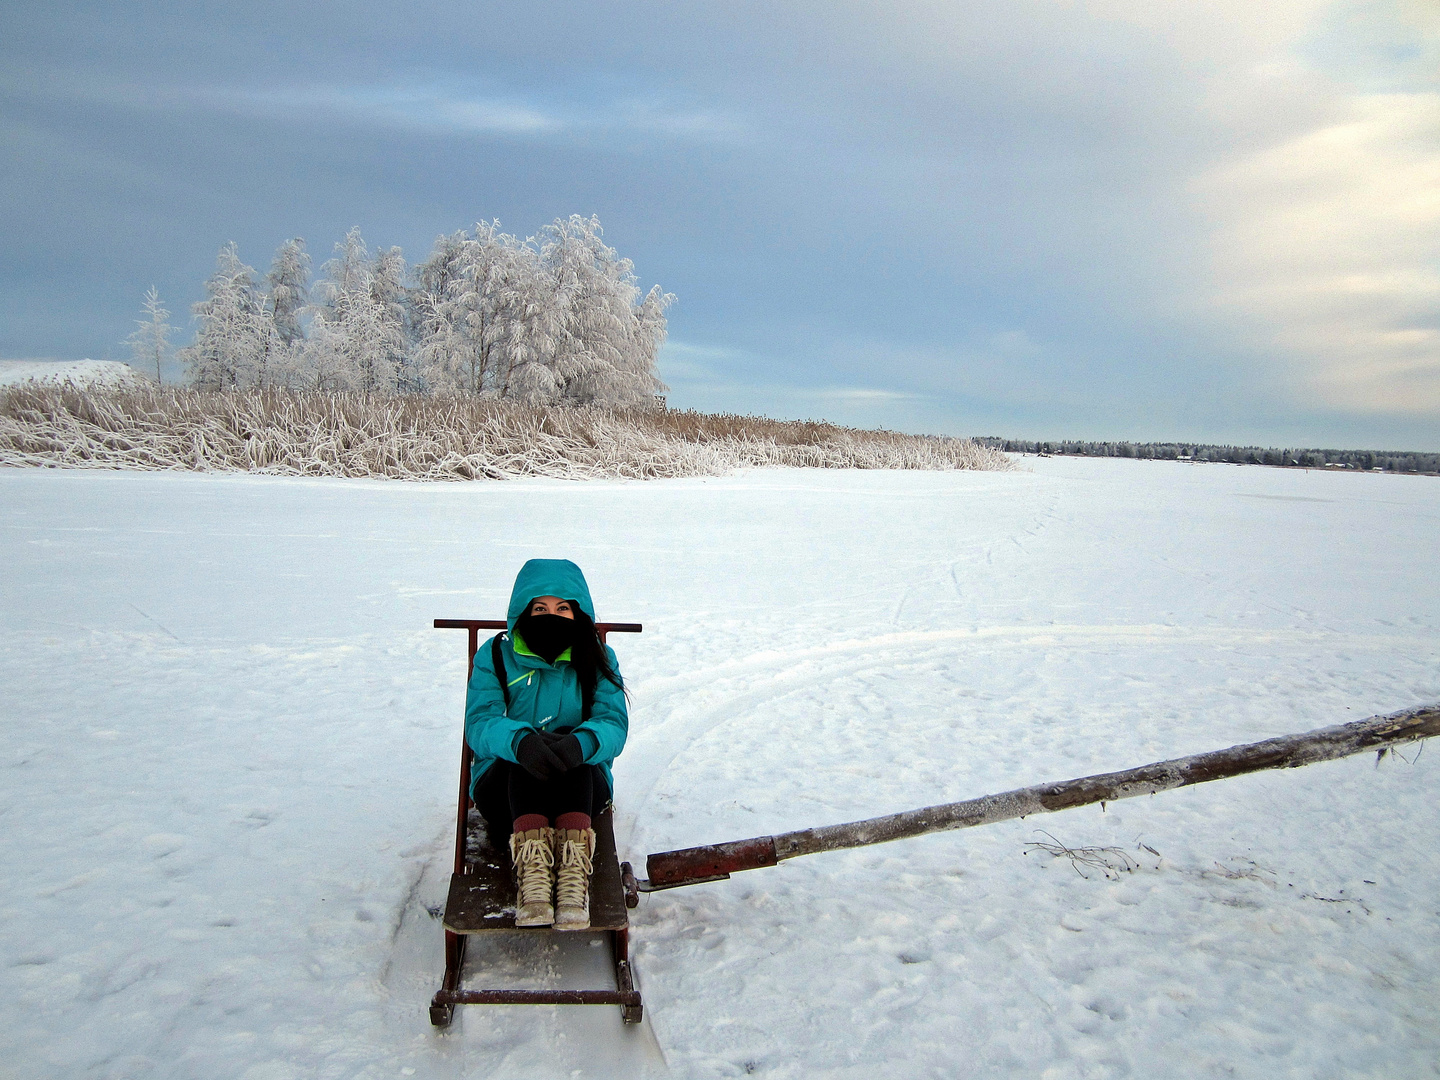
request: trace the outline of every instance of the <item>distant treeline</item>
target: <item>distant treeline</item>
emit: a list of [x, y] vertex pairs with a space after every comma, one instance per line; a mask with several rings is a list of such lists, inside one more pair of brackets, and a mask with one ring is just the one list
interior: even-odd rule
[[1019, 440], [993, 437], [976, 437], [975, 442], [1004, 452], [1270, 465], [1284, 467], [1352, 469], [1421, 474], [1440, 474], [1440, 454], [1396, 451], [1270, 448], [1184, 443], [1153, 443]]

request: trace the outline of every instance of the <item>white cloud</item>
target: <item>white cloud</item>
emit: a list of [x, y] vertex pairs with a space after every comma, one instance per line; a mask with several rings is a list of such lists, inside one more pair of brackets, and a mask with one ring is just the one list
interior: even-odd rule
[[802, 391], [820, 401], [870, 405], [901, 404], [921, 400], [925, 395], [871, 387], [829, 387]]
[[461, 132], [524, 134], [540, 134], [558, 131], [570, 125], [561, 115], [521, 100], [503, 97], [453, 94], [437, 89], [384, 85], [375, 87], [326, 86], [278, 89], [246, 95], [255, 102], [271, 107], [332, 110], [381, 125]]
[[668, 381], [701, 382], [723, 381], [728, 377], [723, 374], [725, 368], [742, 364], [751, 358], [741, 351], [733, 348], [701, 345], [685, 342], [672, 337], [666, 340], [662, 346], [657, 361], [657, 366], [662, 378]]
[[500, 92], [455, 79], [438, 79], [422, 74], [375, 83], [302, 82], [262, 85], [168, 83], [158, 80], [116, 82], [91, 73], [46, 69], [0, 72], [0, 93], [156, 110], [207, 109], [219, 112], [300, 121], [326, 116], [384, 128], [434, 131], [439, 133], [532, 136], [594, 132], [630, 132], [696, 142], [731, 141], [745, 136], [748, 126], [737, 116], [713, 107], [697, 108], [676, 104], [659, 91], [651, 95], [612, 95], [573, 85], [552, 100], [541, 100], [532, 94]]
[[156, 107], [197, 106], [236, 113], [295, 119], [327, 114], [386, 127], [508, 134], [539, 134], [561, 130], [567, 126], [564, 118], [517, 99], [496, 96], [458, 95], [430, 88], [393, 85], [363, 86], [305, 84], [262, 88], [244, 87], [169, 87], [132, 90], [128, 96], [134, 104]]
[[[926, 399], [928, 394], [891, 388], [882, 385], [894, 373], [878, 368], [872, 371], [872, 385], [806, 385], [783, 376], [794, 373], [794, 366], [777, 357], [763, 357], [738, 349], [697, 344], [670, 339], [664, 344], [659, 360], [660, 375], [673, 386], [672, 404], [690, 403], [705, 408], [764, 412], [766, 402], [785, 411], [820, 410], [823, 415], [845, 415], [855, 422], [871, 422], [887, 408], [907, 406]], [[756, 374], [768, 371], [770, 377]]]
[[88, 79], [64, 80], [50, 91], [65, 96], [152, 109], [201, 108], [231, 113], [301, 121], [325, 115], [371, 126], [455, 134], [484, 134], [538, 137], [577, 133], [629, 132], [690, 141], [735, 140], [746, 132], [739, 119], [714, 109], [686, 109], [663, 100], [629, 96], [618, 98], [572, 94], [571, 100], [539, 101], [523, 95], [488, 93], [475, 89], [420, 80], [370, 84], [306, 83], [260, 87], [246, 86], [102, 85]]
[[1440, 417], [1440, 94], [1360, 94], [1338, 102], [1336, 119], [1216, 170], [1196, 182], [1194, 190], [1216, 225], [1213, 243], [1214, 304], [1246, 320], [1284, 359], [1303, 403], [1331, 408]]
[[[1033, 139], [1043, 167], [1059, 167], [1064, 154], [1074, 154], [1073, 187], [1058, 188], [1050, 204], [1063, 207], [1044, 236], [997, 232], [996, 259], [1055, 268], [1066, 253], [1056, 238], [1092, 219], [1109, 223], [1088, 244], [1111, 279], [1103, 288], [1100, 328], [1149, 323], [1182, 354], [1186, 337], [1234, 398], [1268, 396], [1280, 407], [1440, 419], [1440, 24], [1434, 4], [1413, 0], [1273, 0], [1018, 0], [997, 10], [948, 0], [860, 0], [864, 8], [889, 14], [876, 47], [939, 96], [960, 87], [996, 88], [996, 100], [1026, 102], [1025, 118], [1063, 117], [1077, 141]], [[1045, 349], [1017, 349], [977, 336], [905, 365], [910, 369], [954, 370], [954, 387], [1008, 401], [1015, 389], [1028, 396], [1050, 396], [1052, 350], [1084, 351], [1060, 338]], [[1096, 362], [1082, 360], [1058, 387], [1076, 401], [1113, 396]], [[1093, 158], [1112, 170], [1087, 192], [1085, 164]], [[1106, 186], [1124, 192], [1118, 213], [1103, 218]], [[1122, 354], [1134, 383], [1155, 366]], [[979, 198], [995, 200], [994, 187], [976, 190]]]
[[435, 130], [444, 132], [534, 135], [567, 132], [621, 130], [692, 139], [723, 137], [739, 134], [742, 125], [716, 111], [678, 109], [664, 102], [633, 97], [545, 103], [514, 96], [485, 94], [459, 87], [409, 82], [372, 85], [307, 85], [258, 89], [195, 91], [194, 99], [217, 105], [277, 112], [329, 111], [377, 125]]

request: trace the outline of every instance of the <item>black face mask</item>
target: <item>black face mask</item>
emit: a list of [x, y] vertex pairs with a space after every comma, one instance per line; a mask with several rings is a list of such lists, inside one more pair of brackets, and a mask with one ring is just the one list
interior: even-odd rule
[[576, 639], [577, 624], [576, 620], [553, 614], [531, 614], [527, 612], [516, 619], [515, 630], [530, 650], [552, 664], [560, 654], [573, 645]]

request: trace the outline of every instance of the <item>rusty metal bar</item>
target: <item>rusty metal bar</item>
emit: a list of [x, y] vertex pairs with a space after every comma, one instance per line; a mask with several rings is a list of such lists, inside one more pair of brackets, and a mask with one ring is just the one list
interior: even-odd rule
[[441, 1027], [448, 1026], [453, 1018], [453, 1002], [449, 999], [459, 988], [467, 942], [467, 936], [445, 931], [445, 948], [446, 966], [442, 981], [442, 987], [433, 997], [429, 1008], [432, 1025]]
[[1133, 769], [1041, 785], [866, 820], [739, 841], [653, 854], [647, 857], [648, 882], [639, 882], [641, 892], [725, 879], [734, 872], [767, 866], [805, 854], [859, 847], [935, 832], [972, 827], [1105, 801], [1114, 801], [1264, 770], [1298, 767], [1440, 735], [1440, 706], [1432, 705], [1340, 725], [1145, 765]]
[[632, 909], [638, 906], [639, 898], [639, 889], [638, 882], [630, 862], [626, 861], [620, 863], [622, 887], [624, 894], [626, 907]]
[[[507, 620], [478, 620], [444, 619], [436, 618], [433, 623], [435, 629], [466, 629], [475, 632], [482, 629], [501, 630], [507, 629], [508, 625]], [[641, 623], [621, 623], [599, 622], [595, 624], [597, 630], [602, 636], [611, 632], [624, 633], [641, 633], [643, 628]]]
[[776, 837], [768, 836], [651, 855], [647, 857], [648, 888], [639, 886], [644, 892], [725, 879], [732, 873], [750, 869], [778, 865]]
[[640, 996], [635, 987], [632, 968], [628, 956], [628, 943], [629, 931], [627, 927], [611, 932], [612, 954], [615, 962], [616, 984], [619, 992], [634, 999], [632, 1003], [627, 1003], [622, 1009], [622, 1019], [625, 1024], [640, 1023], [643, 1017], [643, 1008]]
[[551, 1004], [574, 1005], [618, 1005], [634, 1007], [641, 1005], [641, 995], [634, 991], [564, 990], [471, 990], [441, 991], [435, 995], [435, 1001], [440, 1004]]
[[460, 771], [454, 865], [453, 873], [466, 874], [466, 840], [470, 802], [471, 762], [472, 752], [462, 736], [462, 756]]
[[469, 620], [436, 618], [433, 624], [436, 629], [466, 629], [476, 631], [480, 629], [506, 629], [508, 625], [507, 620]]
[[[465, 874], [468, 868], [465, 860], [469, 810], [471, 803], [470, 795], [472, 752], [462, 730], [462, 757], [460, 769], [454, 866], [454, 874]], [[466, 684], [468, 692], [468, 684], [478, 646], [478, 626], [468, 626], [468, 659], [466, 671]]]

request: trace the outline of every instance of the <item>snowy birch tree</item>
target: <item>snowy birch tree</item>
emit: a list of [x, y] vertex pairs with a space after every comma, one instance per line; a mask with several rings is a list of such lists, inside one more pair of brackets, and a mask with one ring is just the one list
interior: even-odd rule
[[286, 241], [276, 252], [270, 269], [266, 276], [267, 306], [277, 335], [286, 346], [304, 338], [300, 317], [308, 301], [311, 260], [300, 237]]
[[653, 290], [642, 306], [631, 260], [619, 258], [615, 250], [604, 243], [599, 218], [573, 215], [568, 219], [558, 219], [545, 229], [539, 257], [552, 279], [562, 324], [554, 366], [562, 401], [607, 406], [647, 405], [664, 386], [655, 375], [654, 361], [663, 333], [663, 310], [673, 298]]
[[551, 305], [533, 247], [500, 230], [498, 221], [477, 223], [473, 237], [463, 232], [439, 239], [430, 258], [419, 269], [418, 307], [423, 311], [421, 352], [428, 384], [437, 389], [474, 394], [507, 395], [513, 371], [547, 349], [546, 321]]
[[317, 312], [312, 322], [309, 335], [302, 345], [294, 381], [302, 388], [321, 391], [338, 392], [356, 389], [354, 368], [349, 352], [350, 338], [344, 330], [330, 322], [323, 312]]
[[227, 389], [251, 385], [254, 381], [262, 359], [268, 352], [273, 326], [266, 314], [256, 285], [254, 269], [241, 261], [233, 241], [220, 249], [215, 272], [206, 283], [206, 298], [191, 307], [198, 325], [194, 343], [179, 352], [192, 382], [203, 389]]
[[450, 293], [453, 315], [461, 331], [463, 389], [475, 394], [497, 389], [507, 350], [507, 340], [517, 313], [514, 309], [517, 289], [524, 274], [524, 249], [514, 237], [499, 232], [499, 221], [477, 223], [474, 237], [466, 243], [461, 272]]
[[328, 277], [315, 286], [322, 300], [316, 305], [311, 337], [305, 348], [305, 379], [314, 389], [383, 392], [396, 390], [407, 347], [403, 293], [404, 263], [397, 248], [383, 253], [373, 261], [357, 226], [336, 247], [337, 256], [323, 266]]
[[535, 404], [550, 404], [559, 400], [561, 385], [556, 366], [556, 357], [565, 329], [565, 313], [550, 279], [533, 248], [526, 247], [530, 258], [514, 300], [515, 316], [507, 344], [506, 364], [500, 387], [500, 394]]
[[138, 367], [154, 365], [157, 385], [163, 381], [162, 363], [170, 354], [169, 338], [174, 329], [168, 322], [170, 312], [163, 307], [156, 288], [152, 285], [146, 294], [143, 309], [149, 318], [137, 321], [137, 329], [126, 338]]
[[300, 317], [308, 301], [311, 260], [300, 237], [288, 240], [277, 250], [265, 280], [267, 291], [263, 305], [273, 328], [268, 350], [262, 359], [257, 377], [257, 385], [289, 384], [300, 359], [304, 338]]
[[652, 381], [651, 396], [667, 391], [668, 387], [659, 381], [656, 372], [659, 351], [668, 335], [668, 322], [664, 313], [676, 299], [675, 294], [664, 292], [658, 284], [651, 288], [636, 313], [635, 343], [634, 362], [638, 372]]
[[454, 281], [462, 274], [468, 235], [462, 230], [436, 240], [429, 257], [415, 268], [416, 285], [411, 295], [412, 323], [417, 336], [416, 365], [418, 376], [428, 388], [449, 391], [456, 389], [452, 373], [460, 368], [461, 345], [458, 328], [452, 320], [449, 300]]
[[406, 285], [407, 267], [401, 248], [393, 246], [376, 253], [371, 272], [370, 293], [380, 331], [380, 363], [377, 371], [383, 375], [386, 389], [409, 388], [411, 381], [411, 361], [410, 332]]

